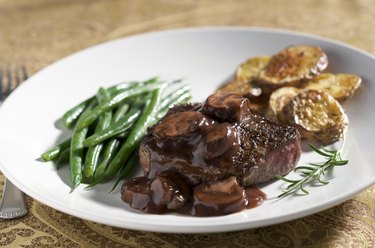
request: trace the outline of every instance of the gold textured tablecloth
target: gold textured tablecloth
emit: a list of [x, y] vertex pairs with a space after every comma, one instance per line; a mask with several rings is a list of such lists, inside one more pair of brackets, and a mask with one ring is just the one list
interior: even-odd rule
[[[0, 0], [0, 65], [7, 66], [25, 64], [34, 72], [63, 57], [86, 47], [116, 38], [144, 32], [183, 27], [225, 25], [271, 27], [306, 32], [340, 40], [375, 54], [375, 2], [371, 0], [329, 0], [325, 1], [311, 0], [302, 1], [298, 0], [287, 1], [275, 0], [238, 0], [234, 1], [214, 0], [122, 0], [105, 1], [95, 0]], [[48, 207], [26, 196], [29, 214], [21, 219], [0, 221], [0, 246], [11, 247], [233, 247], [375, 247], [375, 186], [372, 186], [347, 202], [317, 214], [282, 224], [236, 232], [213, 234], [164, 234], [121, 229], [86, 221], [70, 216]], [[4, 187], [4, 177], [0, 173], [0, 188]]]

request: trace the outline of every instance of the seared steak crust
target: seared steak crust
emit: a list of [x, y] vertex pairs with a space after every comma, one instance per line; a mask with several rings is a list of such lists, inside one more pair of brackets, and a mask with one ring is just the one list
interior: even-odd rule
[[272, 179], [277, 175], [283, 175], [291, 171], [296, 165], [300, 157], [301, 152], [300, 141], [300, 134], [296, 128], [271, 121], [265, 118], [255, 114], [251, 114], [248, 118], [240, 123], [239, 132], [241, 148], [234, 159], [235, 165], [236, 176], [238, 176], [242, 185], [248, 185], [266, 182]]

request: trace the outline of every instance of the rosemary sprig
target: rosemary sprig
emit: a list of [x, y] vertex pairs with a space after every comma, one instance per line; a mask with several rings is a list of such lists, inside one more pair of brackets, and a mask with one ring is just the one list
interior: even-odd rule
[[322, 163], [309, 163], [309, 166], [299, 166], [294, 169], [295, 172], [299, 172], [302, 177], [301, 179], [295, 180], [288, 179], [283, 176], [275, 176], [279, 179], [290, 184], [283, 191], [283, 193], [277, 196], [281, 198], [296, 192], [301, 191], [305, 194], [310, 194], [304, 187], [307, 183], [315, 182], [316, 181], [324, 185], [330, 183], [321, 178], [327, 171], [335, 166], [342, 166], [348, 163], [348, 160], [343, 160], [339, 151], [335, 150], [329, 150], [323, 147], [319, 149], [313, 145], [309, 144], [310, 148], [319, 154], [327, 159], [327, 161]]

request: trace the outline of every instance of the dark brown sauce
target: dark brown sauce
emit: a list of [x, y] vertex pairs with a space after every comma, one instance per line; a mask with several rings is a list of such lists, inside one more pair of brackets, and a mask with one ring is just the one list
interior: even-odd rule
[[122, 200], [128, 203], [130, 207], [148, 213], [158, 214], [174, 212], [186, 215], [199, 216], [217, 216], [230, 214], [258, 206], [266, 199], [266, 195], [257, 188], [244, 188], [235, 176], [234, 158], [240, 148], [238, 125], [249, 112], [249, 101], [237, 95], [229, 94], [228, 95], [209, 97], [199, 111], [196, 106], [169, 114], [151, 129], [145, 139], [149, 142], [142, 142], [140, 150], [140, 163], [145, 173], [143, 177], [135, 178], [125, 183], [122, 188]]
[[260, 190], [260, 189], [252, 187], [253, 188], [249, 188], [245, 189], [245, 192], [248, 200], [247, 209], [254, 208], [260, 205], [265, 201], [267, 197], [265, 193]]
[[[203, 187], [199, 185], [192, 191], [180, 194], [179, 190], [171, 189], [169, 196], [156, 196], [159, 192], [165, 192], [159, 190], [153, 191], [152, 186], [155, 181], [144, 176], [142, 177], [134, 178], [123, 185], [122, 192], [122, 200], [128, 203], [130, 207], [134, 208], [146, 213], [157, 214], [162, 214], [176, 212], [184, 215], [201, 216], [199, 217], [217, 216], [229, 214], [256, 207], [262, 204], [266, 198], [266, 194], [260, 190], [253, 187], [244, 189], [244, 188], [234, 183], [236, 189], [234, 192], [230, 190], [226, 192], [217, 192], [209, 199], [203, 197], [201, 201], [195, 192], [197, 187]], [[211, 186], [207, 182], [206, 185]], [[174, 196], [174, 200], [170, 198]]]

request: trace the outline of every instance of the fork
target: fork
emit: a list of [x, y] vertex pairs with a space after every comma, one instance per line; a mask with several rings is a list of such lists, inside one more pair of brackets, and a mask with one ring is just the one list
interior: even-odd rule
[[[11, 219], [23, 216], [27, 214], [27, 211], [23, 192], [17, 188], [14, 184], [5, 178], [3, 193], [0, 205], [0, 219]], [[16, 66], [7, 68], [3, 67], [0, 68], [0, 105], [9, 94], [25, 80], [28, 78], [28, 72], [26, 66]]]

